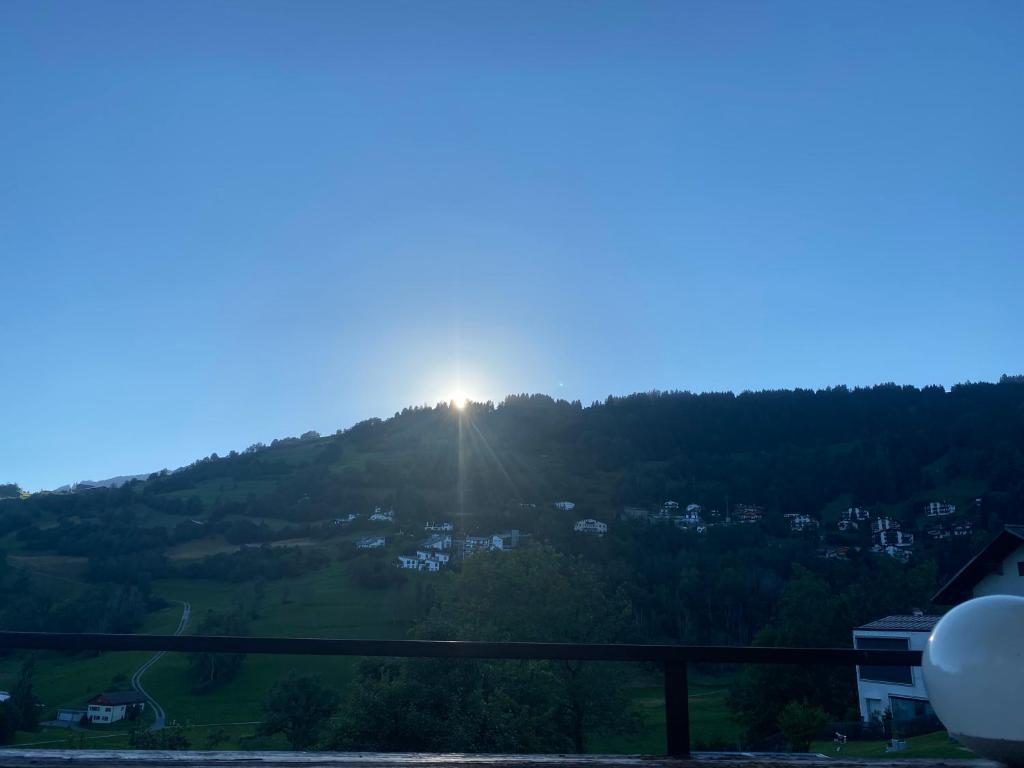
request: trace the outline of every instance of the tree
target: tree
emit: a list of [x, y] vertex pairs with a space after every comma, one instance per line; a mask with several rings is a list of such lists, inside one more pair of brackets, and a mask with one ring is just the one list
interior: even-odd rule
[[[188, 655], [188, 671], [193, 680], [193, 690], [200, 693], [205, 693], [233, 679], [237, 676], [246, 657], [245, 653], [227, 653], [201, 652]], [[244, 634], [246, 622], [241, 609], [229, 614], [219, 614], [210, 610], [198, 628], [200, 634], [220, 636]]]
[[790, 701], [781, 711], [778, 719], [779, 725], [792, 751], [797, 752], [805, 752], [809, 750], [811, 742], [817, 737], [828, 722], [828, 715], [819, 707], [798, 701]]
[[265, 718], [259, 729], [261, 734], [268, 735], [283, 733], [294, 749], [308, 749], [316, 745], [328, 719], [338, 709], [338, 698], [335, 692], [323, 686], [311, 677], [298, 675], [293, 672], [285, 679], [277, 682], [272, 688], [265, 706]]
[[[748, 745], [754, 745], [778, 731], [780, 714], [789, 701], [800, 701], [825, 709], [842, 707], [850, 698], [851, 677], [848, 670], [817, 666], [791, 665], [748, 665], [729, 694], [729, 704], [743, 724]], [[839, 609], [841, 603], [824, 580], [797, 565], [794, 575], [784, 591], [772, 621], [755, 637], [754, 644], [768, 646], [837, 646], [849, 641], [843, 636], [849, 629]]]
[[12, 691], [10, 701], [16, 713], [17, 723], [17, 729], [25, 731], [33, 731], [38, 730], [38, 701], [34, 694], [32, 683], [34, 671], [34, 662], [30, 657], [22, 664], [18, 681]]
[[[359, 667], [359, 684], [352, 686], [338, 726], [328, 738], [328, 745], [337, 749], [525, 752], [583, 752], [588, 734], [628, 729], [634, 722], [633, 711], [621, 692], [616, 670], [603, 664], [568, 662], [452, 662], [436, 660], [403, 660], [386, 662], [366, 661]], [[609, 642], [622, 638], [630, 607], [622, 595], [608, 590], [596, 569], [543, 545], [510, 551], [475, 555], [441, 590], [437, 604], [413, 632], [419, 638], [500, 641]]]

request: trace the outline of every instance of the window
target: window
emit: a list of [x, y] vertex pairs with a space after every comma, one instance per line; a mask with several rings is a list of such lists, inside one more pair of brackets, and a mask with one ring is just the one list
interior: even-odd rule
[[1018, 561], [1017, 565], [1018, 575], [1020, 576], [1024, 576], [1024, 561]]
[[894, 721], [899, 722], [905, 722], [919, 720], [927, 720], [935, 717], [934, 711], [927, 700], [909, 698], [897, 696], [890, 696], [891, 713]]
[[[861, 680], [912, 685], [913, 681], [912, 671], [910, 667], [875, 666], [865, 665], [859, 667], [859, 676]], [[908, 640], [904, 638], [855, 637], [855, 645], [856, 649], [875, 650], [907, 650], [909, 646]]]

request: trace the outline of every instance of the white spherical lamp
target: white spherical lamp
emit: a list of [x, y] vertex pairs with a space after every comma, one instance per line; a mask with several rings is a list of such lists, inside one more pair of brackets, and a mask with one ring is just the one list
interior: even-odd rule
[[936, 625], [924, 650], [922, 665], [925, 686], [935, 712], [952, 736], [980, 755], [1013, 766], [1024, 766], [1024, 598], [1010, 595], [992, 595], [971, 600], [952, 609]]

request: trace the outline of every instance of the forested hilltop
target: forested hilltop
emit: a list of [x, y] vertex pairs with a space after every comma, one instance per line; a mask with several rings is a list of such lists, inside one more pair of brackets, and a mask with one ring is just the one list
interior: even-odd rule
[[[509, 396], [502, 403], [410, 408], [386, 420], [369, 420], [327, 437], [309, 432], [111, 488], [23, 495], [13, 486], [0, 486], [0, 540], [5, 556], [0, 587], [0, 621], [6, 629], [131, 632], [172, 620], [172, 601], [212, 597], [188, 631], [245, 633], [744, 644], [849, 645], [851, 627], [886, 613], [925, 609], [938, 585], [1007, 522], [1024, 522], [1024, 381], [1006, 376], [999, 382], [923, 388], [883, 385], [870, 388], [694, 394], [678, 392], [613, 397], [587, 407], [538, 395]], [[396, 728], [386, 708], [371, 722], [367, 700], [350, 702], [338, 717], [349, 726], [303, 741], [355, 748], [581, 749], [612, 726], [606, 714], [622, 708], [593, 694], [601, 685], [579, 678], [574, 700], [551, 700], [552, 711], [568, 719], [546, 743], [515, 744], [481, 731], [455, 736], [443, 722], [436, 725], [448, 740], [427, 744]], [[729, 703], [748, 744], [777, 732], [780, 708], [791, 699], [842, 718], [851, 707], [850, 681], [832, 672], [795, 671], [733, 680]], [[195, 658], [165, 690], [215, 722], [244, 717], [210, 703], [220, 686], [243, 686], [256, 660]], [[449, 522], [455, 541], [517, 530], [514, 550], [453, 557], [439, 573], [400, 570], [396, 557], [417, 550], [427, 522]], [[363, 695], [384, 684], [412, 712], [426, 666], [390, 664], [343, 668], [339, 680], [361, 675]], [[486, 692], [468, 676], [461, 695], [536, 701], [506, 669]], [[325, 612], [318, 600], [356, 601], [360, 620], [303, 625]], [[869, 522], [883, 517], [902, 532], [898, 547], [882, 547]], [[592, 624], [564, 625], [553, 618], [584, 603]], [[608, 525], [606, 536], [573, 530], [584, 518]], [[384, 538], [379, 548], [359, 549], [355, 543], [374, 534]], [[394, 513], [391, 520], [370, 520], [376, 508]], [[440, 716], [432, 699], [420, 715]], [[940, 504], [942, 515], [928, 516], [928, 504]], [[853, 508], [871, 514], [859, 526]], [[52, 697], [69, 697], [55, 681]]]

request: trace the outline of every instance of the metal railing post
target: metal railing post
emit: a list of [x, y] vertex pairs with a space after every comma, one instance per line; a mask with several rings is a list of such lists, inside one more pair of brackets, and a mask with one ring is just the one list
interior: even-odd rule
[[669, 660], [664, 664], [664, 693], [666, 720], [666, 743], [668, 756], [673, 757], [685, 758], [690, 756], [690, 730], [688, 700], [687, 661]]

